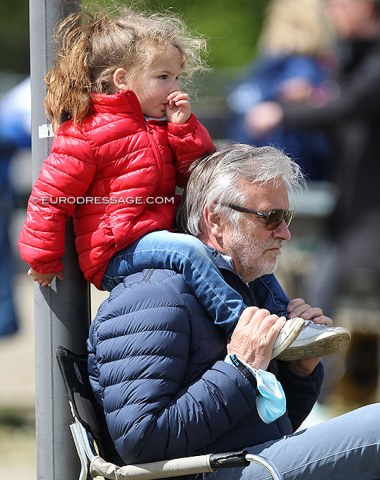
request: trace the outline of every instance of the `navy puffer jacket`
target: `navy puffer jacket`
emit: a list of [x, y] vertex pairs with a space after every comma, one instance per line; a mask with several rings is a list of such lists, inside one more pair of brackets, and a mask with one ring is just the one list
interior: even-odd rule
[[[272, 362], [271, 366], [277, 373], [286, 393], [289, 413], [269, 425], [262, 423], [256, 410], [254, 388], [235, 367], [223, 361], [226, 352], [224, 332], [212, 323], [180, 275], [170, 270], [145, 270], [128, 277], [111, 292], [110, 296], [101, 306], [91, 326], [88, 341], [90, 380], [98, 402], [104, 411], [110, 435], [119, 454], [126, 463], [153, 461], [209, 452], [215, 453], [239, 449], [292, 433], [309, 412], [316, 399], [324, 375], [321, 364], [308, 379], [293, 376], [283, 362]], [[243, 284], [236, 276], [236, 281], [242, 289]]]

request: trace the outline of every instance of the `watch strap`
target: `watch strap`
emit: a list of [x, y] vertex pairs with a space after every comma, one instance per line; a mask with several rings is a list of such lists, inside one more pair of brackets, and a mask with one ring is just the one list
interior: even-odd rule
[[251, 384], [254, 388], [256, 392], [257, 389], [257, 381], [255, 375], [252, 370], [243, 363], [236, 355], [237, 354], [232, 354], [228, 356], [230, 360], [232, 365], [239, 370], [239, 371]]

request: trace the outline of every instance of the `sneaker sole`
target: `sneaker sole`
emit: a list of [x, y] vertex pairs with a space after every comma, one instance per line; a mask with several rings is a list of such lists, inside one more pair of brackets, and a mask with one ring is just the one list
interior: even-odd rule
[[341, 333], [325, 337], [315, 341], [308, 345], [293, 347], [295, 348], [290, 347], [284, 351], [277, 357], [279, 360], [288, 361], [298, 360], [311, 357], [320, 357], [325, 356], [344, 350], [350, 342], [351, 336], [348, 332], [343, 332]]
[[299, 335], [304, 328], [305, 326], [305, 321], [301, 318], [299, 318], [292, 331], [280, 345], [273, 349], [271, 358], [273, 359], [277, 357], [289, 347]]

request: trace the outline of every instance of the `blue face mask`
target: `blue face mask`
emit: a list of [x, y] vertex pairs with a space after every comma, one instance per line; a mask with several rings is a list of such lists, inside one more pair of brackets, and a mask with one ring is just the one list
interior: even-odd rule
[[257, 384], [257, 389], [258, 393], [256, 397], [256, 404], [259, 416], [264, 422], [268, 424], [283, 416], [286, 410], [286, 398], [281, 384], [272, 373], [260, 369], [255, 371], [255, 373]]

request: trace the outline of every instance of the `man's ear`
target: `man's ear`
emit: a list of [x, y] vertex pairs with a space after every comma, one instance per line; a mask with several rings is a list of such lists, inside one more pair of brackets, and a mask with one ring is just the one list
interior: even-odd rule
[[127, 72], [123, 67], [122, 69], [121, 67], [116, 69], [113, 75], [113, 81], [115, 85], [115, 87], [119, 90], [126, 90], [128, 89], [127, 80]]
[[205, 206], [203, 211], [203, 215], [204, 223], [206, 227], [206, 231], [210, 234], [216, 239], [217, 239], [218, 243], [222, 245], [223, 233], [224, 228], [223, 227], [223, 223], [219, 214], [215, 212], [215, 205], [211, 205], [210, 207]]

